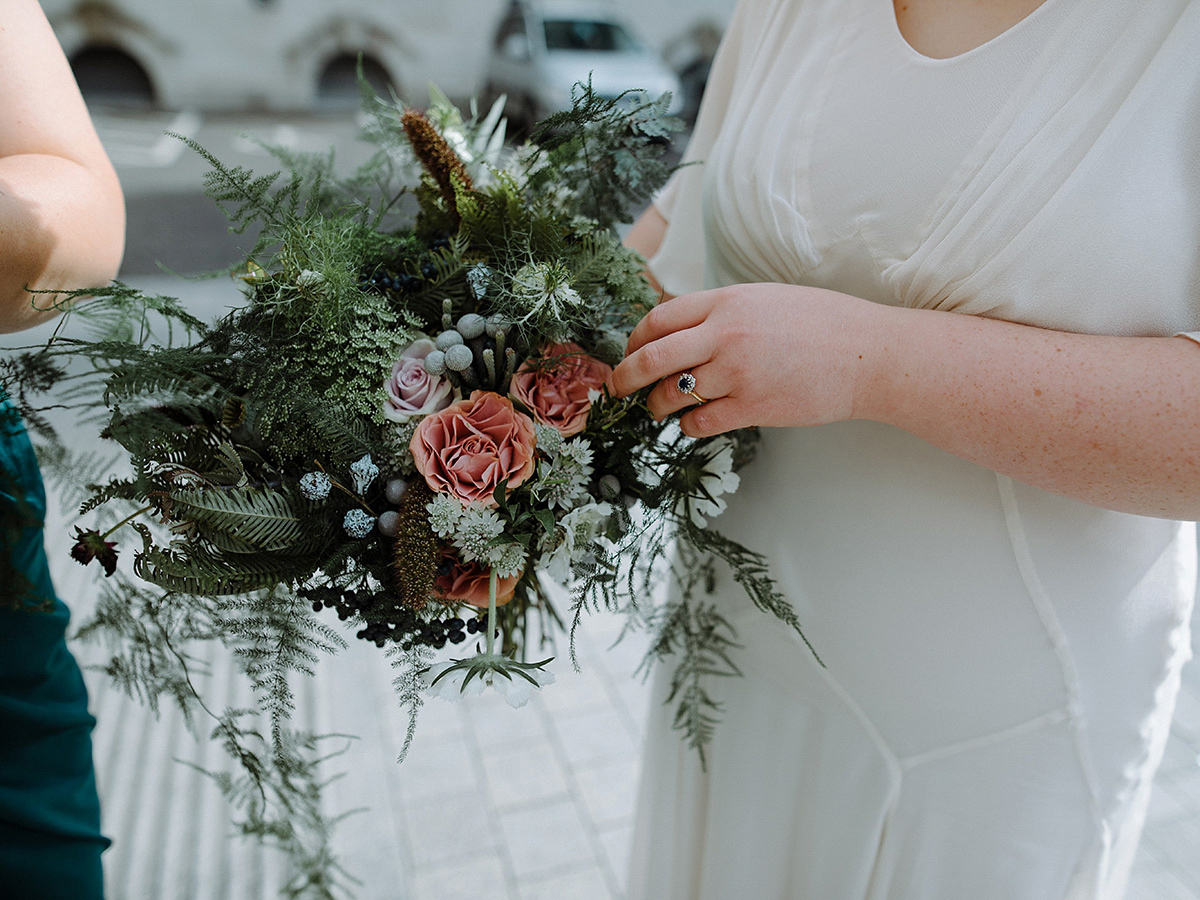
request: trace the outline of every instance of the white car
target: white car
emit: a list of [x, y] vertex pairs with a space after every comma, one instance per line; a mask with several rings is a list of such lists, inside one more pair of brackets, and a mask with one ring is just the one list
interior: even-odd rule
[[507, 94], [506, 115], [518, 128], [530, 126], [547, 115], [570, 107], [572, 86], [591, 80], [593, 90], [602, 97], [616, 97], [629, 90], [641, 90], [654, 99], [665, 92], [672, 92], [671, 114], [678, 114], [683, 104], [678, 77], [660, 57], [639, 40], [608, 4], [583, 0], [514, 0], [497, 27], [488, 67], [485, 94], [489, 99]]

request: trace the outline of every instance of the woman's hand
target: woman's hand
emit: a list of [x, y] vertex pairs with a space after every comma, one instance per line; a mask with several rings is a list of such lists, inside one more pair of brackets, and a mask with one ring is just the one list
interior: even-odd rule
[[[883, 306], [827, 290], [775, 284], [753, 284], [683, 295], [655, 308], [632, 332], [626, 359], [614, 370], [613, 387], [622, 397], [656, 382], [648, 403], [659, 418], [689, 406], [680, 423], [685, 433], [698, 438], [746, 426], [807, 426], [857, 418], [898, 426], [944, 450], [1030, 484], [1108, 509], [1181, 519], [1200, 519], [1200, 346], [1182, 337], [1119, 337], [1067, 333], [957, 313]], [[682, 371], [693, 374], [702, 404], [675, 386]]]
[[[781, 284], [745, 284], [680, 296], [656, 307], [633, 329], [625, 357], [612, 376], [616, 392], [623, 397], [658, 381], [648, 400], [652, 413], [660, 418], [685, 407], [693, 406], [680, 420], [684, 433], [698, 438], [746, 426], [815, 425], [854, 417], [860, 389], [869, 378], [876, 340], [871, 336], [883, 307], [834, 291]], [[678, 375], [689, 371], [696, 379], [695, 393], [708, 401], [702, 404], [677, 388]]]

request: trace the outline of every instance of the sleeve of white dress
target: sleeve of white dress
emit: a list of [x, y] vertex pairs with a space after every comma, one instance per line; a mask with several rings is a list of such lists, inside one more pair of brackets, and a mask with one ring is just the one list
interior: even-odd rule
[[667, 221], [668, 226], [658, 250], [649, 261], [649, 268], [670, 295], [677, 295], [705, 289], [705, 244], [702, 211], [702, 188], [704, 162], [724, 120], [734, 83], [744, 61], [750, 58], [759, 39], [762, 23], [768, 19], [768, 8], [775, 0], [739, 0], [714, 59], [692, 136], [682, 159], [682, 165], [654, 200], [654, 206]]

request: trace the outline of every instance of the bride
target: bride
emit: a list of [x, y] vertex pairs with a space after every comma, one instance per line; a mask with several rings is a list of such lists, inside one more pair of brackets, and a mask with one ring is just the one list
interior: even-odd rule
[[1200, 345], [1200, 264], [1200, 1], [1178, 0], [741, 0], [720, 49], [684, 166], [628, 236], [669, 299], [637, 327], [613, 382], [622, 395], [655, 383], [650, 406], [660, 416], [683, 410], [682, 428], [695, 437], [750, 425], [764, 426], [762, 447], [716, 528], [766, 555], [822, 662], [725, 579], [712, 599], [737, 629], [739, 677], [718, 680], [722, 717], [704, 767], [673, 732], [661, 704], [649, 729], [629, 897], [650, 900], [1115, 900], [1123, 894], [1189, 648], [1188, 623], [1196, 573], [1194, 520], [1200, 517]]

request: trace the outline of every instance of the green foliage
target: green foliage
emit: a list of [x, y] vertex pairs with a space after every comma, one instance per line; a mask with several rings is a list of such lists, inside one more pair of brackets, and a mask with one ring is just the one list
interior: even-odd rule
[[192, 543], [184, 551], [155, 546], [144, 551], [135, 558], [134, 571], [139, 577], [168, 591], [207, 596], [236, 595], [272, 588], [280, 584], [292, 583], [312, 573], [314, 558], [311, 554], [298, 555], [231, 553], [211, 549], [200, 543]]
[[214, 780], [232, 806], [243, 815], [237, 824], [243, 835], [279, 848], [287, 857], [294, 872], [282, 889], [282, 896], [296, 900], [334, 900], [353, 896], [353, 881], [339, 863], [330, 844], [332, 828], [344, 815], [331, 819], [322, 808], [323, 790], [328, 780], [322, 778], [321, 767], [337, 754], [321, 754], [318, 747], [331, 738], [288, 729], [280, 731], [276, 740], [265, 744], [255, 725], [243, 726], [241, 722], [253, 713], [245, 710], [228, 710], [218, 718], [211, 735], [240, 766], [235, 773], [202, 770]]
[[[401, 758], [411, 745], [434, 647], [444, 647], [460, 605], [440, 592], [459, 535], [430, 522], [433, 491], [415, 475], [410, 440], [418, 424], [388, 421], [384, 386], [400, 353], [421, 335], [469, 348], [467, 361], [442, 357], [449, 386], [463, 399], [479, 387], [505, 394], [517, 366], [553, 366], [547, 345], [567, 340], [610, 365], [619, 362], [630, 328], [657, 300], [643, 275], [644, 260], [623, 246], [613, 226], [647, 201], [669, 174], [667, 100], [603, 99], [581, 84], [572, 110], [551, 117], [524, 148], [504, 148], [500, 105], [465, 118], [437, 94], [414, 139], [401, 104], [366, 93], [367, 137], [379, 149], [370, 161], [346, 177], [336, 175], [333, 157], [270, 148], [287, 171], [263, 175], [224, 164], [192, 141], [185, 142], [210, 164], [205, 190], [226, 211], [233, 231], [254, 235], [243, 278], [244, 304], [213, 324], [200, 323], [171, 298], [145, 296], [123, 285], [72, 294], [73, 307], [49, 344], [0, 361], [0, 375], [46, 451], [65, 468], [80, 458], [61, 445], [33, 399], [53, 386], [56, 404], [98, 419], [99, 433], [129, 468], [116, 477], [94, 478], [80, 512], [91, 517], [130, 507], [140, 545], [122, 555], [141, 585], [118, 569], [82, 634], [113, 641], [108, 674], [154, 708], [165, 697], [194, 721], [205, 716], [238, 766], [234, 773], [211, 773], [240, 814], [243, 833], [279, 845], [291, 857], [296, 875], [286, 895], [325, 900], [350, 889], [328, 845], [331, 823], [321, 809], [320, 738], [293, 730], [295, 678], [316, 676], [318, 660], [346, 643], [320, 616], [333, 612], [391, 657], [399, 703], [410, 719]], [[617, 400], [603, 391], [590, 401], [585, 429], [568, 442], [541, 424], [534, 473], [523, 485], [497, 487], [495, 510], [462, 512], [465, 529], [497, 526], [470, 551], [492, 567], [517, 572], [514, 597], [489, 618], [506, 647], [526, 653], [567, 626], [539, 582], [538, 566], [552, 552], [580, 585], [568, 620], [572, 640], [588, 609], [624, 610], [632, 627], [652, 630], [650, 658], [671, 661], [675, 724], [702, 755], [721, 711], [710, 679], [736, 673], [733, 629], [705, 598], [716, 566], [723, 563], [757, 606], [800, 631], [794, 613], [773, 585], [763, 557], [689, 521], [689, 501], [714, 502], [718, 483], [751, 454], [753, 434], [692, 442], [671, 422], [654, 421], [642, 396]], [[254, 690], [254, 712], [207, 707], [191, 675], [200, 646], [213, 641], [230, 650]], [[538, 680], [540, 663], [485, 653], [460, 662], [454, 676]], [[399, 501], [383, 487], [397, 475], [411, 480]], [[126, 520], [87, 533], [99, 548]], [[664, 578], [676, 586], [665, 606], [653, 601]], [[384, 528], [384, 513], [398, 515], [396, 528]]]
[[682, 528], [685, 544], [696, 551], [717, 556], [728, 566], [734, 579], [745, 591], [747, 595], [760, 610], [773, 616], [792, 628], [803, 641], [819, 664], [820, 657], [805, 635], [794, 609], [784, 596], [780, 593], [771, 577], [764, 557], [725, 537], [715, 530], [697, 528], [689, 522], [684, 524]]
[[225, 549], [229, 552], [255, 553], [265, 551], [294, 551], [307, 541], [302, 520], [286, 497], [278, 492], [252, 487], [235, 488], [201, 487], [174, 490], [170, 496], [171, 516], [174, 521], [194, 525], [200, 534], [212, 541], [216, 535], [224, 535], [230, 540]]
[[665, 159], [672, 133], [682, 130], [682, 123], [666, 117], [670, 94], [648, 101], [632, 91], [609, 100], [594, 93], [590, 84], [576, 86], [572, 92], [573, 108], [551, 115], [534, 129], [530, 140], [541, 152], [533, 157], [530, 178], [532, 189], [570, 197], [579, 204], [570, 212], [596, 221], [604, 228], [633, 219], [628, 210], [641, 210], [672, 169]]

